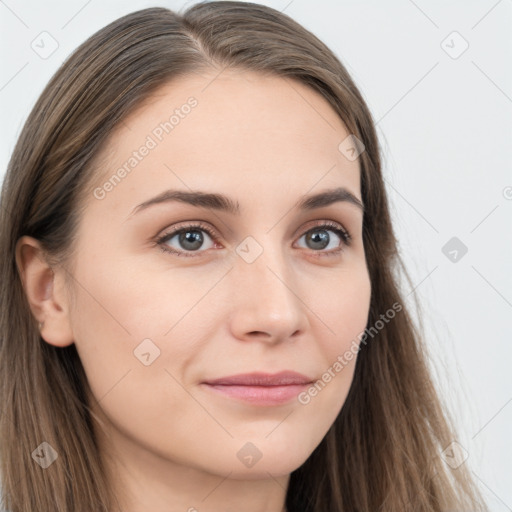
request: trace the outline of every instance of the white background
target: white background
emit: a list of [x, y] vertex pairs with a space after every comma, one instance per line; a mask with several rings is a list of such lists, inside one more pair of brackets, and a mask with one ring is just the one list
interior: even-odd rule
[[[401, 252], [413, 281], [414, 294], [422, 304], [427, 343], [440, 392], [458, 420], [459, 432], [457, 440], [469, 454], [465, 463], [471, 467], [493, 512], [512, 511], [512, 379], [509, 367], [512, 359], [512, 271], [512, 222], [512, 0], [434, 2], [405, 0], [380, 1], [337, 1], [275, 0], [260, 2], [283, 11], [314, 33], [336, 52], [357, 83], [374, 116], [383, 148], [384, 173]], [[43, 87], [67, 55], [90, 35], [119, 16], [147, 7], [164, 6], [178, 11], [194, 2], [100, 1], [70, 0], [66, 2], [25, 0], [0, 0], [1, 39], [0, 96], [0, 170], [3, 175], [21, 127]], [[30, 46], [43, 30], [49, 32], [59, 45], [54, 54], [43, 60]], [[468, 253], [452, 262], [441, 249], [454, 236], [468, 247]], [[457, 57], [465, 42], [470, 46]], [[412, 289], [404, 284], [405, 295]]]

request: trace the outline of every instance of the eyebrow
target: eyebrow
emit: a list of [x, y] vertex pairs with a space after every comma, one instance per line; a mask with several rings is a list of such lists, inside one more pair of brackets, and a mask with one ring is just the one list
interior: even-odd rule
[[[210, 193], [198, 191], [167, 190], [151, 199], [140, 204], [133, 209], [130, 217], [142, 210], [144, 210], [153, 205], [169, 202], [176, 201], [182, 202], [196, 207], [200, 207], [223, 211], [235, 215], [240, 215], [240, 207], [239, 203], [224, 195], [219, 193]], [[346, 202], [356, 206], [364, 213], [364, 205], [354, 194], [344, 187], [339, 188], [328, 190], [312, 195], [307, 195], [302, 197], [295, 206], [296, 208], [307, 211], [327, 206], [337, 202]]]

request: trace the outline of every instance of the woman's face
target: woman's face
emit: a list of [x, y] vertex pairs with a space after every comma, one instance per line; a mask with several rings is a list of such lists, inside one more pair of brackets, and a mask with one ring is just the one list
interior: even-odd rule
[[[94, 410], [103, 418], [108, 448], [133, 467], [141, 467], [161, 478], [164, 466], [173, 464], [238, 479], [286, 475], [301, 465], [321, 441], [343, 406], [352, 380], [356, 358], [344, 358], [366, 326], [370, 299], [370, 285], [362, 239], [362, 208], [346, 197], [361, 199], [359, 159], [345, 157], [348, 131], [326, 101], [311, 89], [288, 79], [231, 71], [183, 77], [163, 87], [123, 122], [111, 140], [80, 225], [74, 267], [75, 301], [70, 312], [69, 325], [95, 399]], [[314, 388], [297, 380], [225, 380], [215, 387], [212, 381], [252, 373], [273, 374], [296, 371], [304, 382], [321, 382]], [[334, 201], [316, 200], [300, 206], [308, 197], [343, 187], [348, 193]], [[350, 233], [350, 245], [345, 243], [343, 231]]]

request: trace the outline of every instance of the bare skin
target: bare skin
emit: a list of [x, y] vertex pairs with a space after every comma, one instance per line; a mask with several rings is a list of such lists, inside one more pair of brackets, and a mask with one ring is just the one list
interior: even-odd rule
[[[227, 512], [282, 512], [290, 473], [304, 463], [328, 431], [344, 403], [352, 381], [356, 356], [305, 405], [295, 397], [280, 404], [260, 405], [215, 391], [203, 381], [242, 373], [296, 371], [317, 382], [365, 328], [370, 304], [370, 283], [362, 240], [363, 210], [348, 200], [309, 210], [298, 210], [295, 204], [303, 197], [343, 186], [361, 201], [359, 160], [349, 161], [337, 147], [350, 134], [327, 101], [315, 92], [292, 80], [227, 69], [221, 73], [197, 73], [166, 84], [113, 133], [97, 184], [103, 192], [90, 195], [79, 228], [76, 258], [72, 263], [73, 301], [64, 283], [65, 270], [46, 265], [37, 240], [24, 236], [17, 245], [17, 260], [34, 317], [44, 324], [40, 333], [47, 343], [61, 347], [75, 343], [92, 389], [92, 407], [101, 422], [95, 427], [122, 512]], [[239, 214], [172, 201], [153, 205], [133, 213], [135, 207], [169, 189], [225, 194], [240, 206]], [[150, 136], [158, 142], [121, 181], [110, 187], [104, 184]], [[191, 96], [197, 103], [160, 141], [153, 131]], [[155, 240], [173, 228], [199, 223], [210, 228], [215, 236], [197, 227], [188, 229], [200, 239], [171, 237], [159, 245]], [[330, 226], [321, 227], [328, 220], [351, 234], [350, 246]], [[183, 256], [163, 251], [161, 246], [181, 252]]]

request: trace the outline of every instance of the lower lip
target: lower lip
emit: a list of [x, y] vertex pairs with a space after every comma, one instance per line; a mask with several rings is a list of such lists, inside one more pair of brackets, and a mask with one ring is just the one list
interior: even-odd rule
[[294, 398], [308, 386], [307, 384], [297, 385], [265, 386], [231, 385], [225, 385], [203, 384], [215, 392], [237, 399], [243, 400], [254, 405], [268, 406], [284, 404]]

